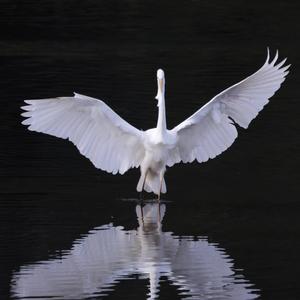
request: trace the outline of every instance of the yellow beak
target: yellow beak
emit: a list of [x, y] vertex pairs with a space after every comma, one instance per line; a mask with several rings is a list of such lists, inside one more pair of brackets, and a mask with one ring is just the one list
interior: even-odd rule
[[163, 79], [158, 79], [158, 83], [160, 91], [162, 92], [163, 90]]

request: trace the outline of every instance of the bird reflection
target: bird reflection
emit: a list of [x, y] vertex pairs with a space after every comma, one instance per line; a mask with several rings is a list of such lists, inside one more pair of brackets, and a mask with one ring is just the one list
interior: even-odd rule
[[55, 259], [22, 266], [19, 271], [14, 274], [12, 282], [12, 292], [13, 296], [20, 299], [25, 298], [44, 299], [48, 297], [52, 299], [82, 299], [97, 296], [105, 297], [117, 285], [119, 281], [133, 274], [139, 274], [141, 279], [148, 279], [150, 283], [147, 299], [159, 299], [160, 282], [167, 277], [170, 282], [177, 287], [178, 293], [188, 299], [256, 299], [257, 295], [249, 282], [235, 272], [232, 260], [218, 245], [208, 242], [206, 238], [178, 237], [169, 232], [162, 232], [162, 223], [166, 210], [165, 204], [149, 203], [143, 206], [137, 204], [136, 211], [139, 225], [136, 230], [125, 231], [122, 227], [111, 224], [98, 227], [89, 232], [87, 236], [75, 241], [71, 250], [60, 259]]

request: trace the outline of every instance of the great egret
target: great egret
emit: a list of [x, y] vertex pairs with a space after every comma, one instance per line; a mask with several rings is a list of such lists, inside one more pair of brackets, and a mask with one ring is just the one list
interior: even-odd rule
[[278, 54], [277, 50], [274, 60], [270, 61], [269, 49], [267, 58], [263, 66], [256, 72], [245, 79], [221, 92], [187, 119], [171, 130], [167, 130], [165, 104], [165, 79], [164, 70], [158, 69], [157, 74], [158, 92], [156, 98], [158, 102], [158, 119], [156, 128], [143, 131], [137, 129], [125, 121], [102, 101], [97, 99], [75, 93], [73, 97], [64, 97], [34, 100], [24, 100], [28, 105], [21, 107], [27, 111], [21, 114], [27, 118], [21, 123], [29, 126], [29, 130], [45, 133], [72, 141], [82, 155], [86, 156], [93, 163], [95, 167], [114, 174], [118, 173], [123, 174], [130, 168], [140, 167], [141, 175], [137, 187], [137, 191], [155, 192], [160, 198], [160, 193], [166, 193], [166, 185], [164, 179], [165, 168], [180, 162], [186, 163], [196, 160], [200, 163], [215, 157], [231, 146], [238, 135], [235, 124], [247, 129], [249, 124], [269, 101], [268, 100], [279, 88], [288, 73], [288, 69], [290, 65], [284, 66], [286, 59], [277, 64]]

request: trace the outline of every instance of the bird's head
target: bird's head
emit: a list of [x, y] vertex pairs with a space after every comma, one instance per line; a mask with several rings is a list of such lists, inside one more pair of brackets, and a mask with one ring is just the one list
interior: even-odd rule
[[157, 94], [155, 98], [158, 100], [160, 100], [160, 98], [164, 96], [165, 88], [165, 78], [164, 71], [162, 69], [158, 69], [157, 72], [157, 76], [158, 90]]

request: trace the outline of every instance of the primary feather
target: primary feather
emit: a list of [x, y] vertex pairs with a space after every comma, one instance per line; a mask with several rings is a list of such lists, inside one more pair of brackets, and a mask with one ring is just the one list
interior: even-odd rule
[[171, 130], [166, 128], [165, 97], [165, 82], [164, 73], [161, 69], [157, 71], [158, 91], [157, 97], [159, 112], [157, 127], [144, 132], [135, 128], [124, 120], [102, 101], [97, 99], [81, 95], [75, 93], [73, 97], [65, 97], [35, 100], [24, 100], [28, 105], [22, 107], [26, 112], [22, 114], [26, 118], [22, 123], [29, 126], [29, 130], [45, 133], [72, 141], [82, 154], [88, 158], [98, 168], [114, 174], [118, 173], [123, 174], [130, 168], [141, 167], [141, 176], [137, 188], [138, 192], [144, 190], [158, 194], [167, 191], [163, 176], [167, 166], [171, 166], [181, 161], [185, 163], [194, 161], [203, 162], [215, 157], [230, 147], [238, 135], [236, 124], [246, 129], [251, 122], [269, 101], [270, 97], [277, 91], [288, 73], [289, 66], [284, 66], [286, 59], [278, 63], [278, 51], [272, 61], [268, 52], [267, 59], [262, 67], [256, 72], [250, 76], [220, 93], [190, 117]]
[[[282, 67], [286, 59], [277, 64], [278, 52], [276, 54], [274, 59], [270, 62], [269, 50], [268, 52], [267, 59], [262, 67], [256, 72], [250, 76], [220, 93], [190, 117], [171, 130], [172, 133], [178, 135], [178, 148], [180, 159], [184, 162], [191, 162], [196, 159], [200, 163], [217, 156], [230, 147], [238, 135], [236, 128], [235, 123], [244, 128], [247, 128], [249, 124], [258, 114], [269, 101], [269, 99], [279, 88], [288, 73], [289, 66]], [[168, 161], [171, 166], [173, 161]]]
[[75, 93], [73, 97], [65, 97], [36, 100], [24, 100], [29, 105], [21, 107], [28, 111], [22, 114], [26, 119], [21, 123], [29, 126], [29, 130], [46, 133], [54, 136], [70, 140], [79, 149], [80, 153], [90, 159], [95, 167], [114, 174], [118, 172], [122, 174], [126, 172], [129, 168], [138, 167], [140, 164], [144, 155], [143, 142], [143, 134], [124, 120], [106, 105], [103, 101]]

